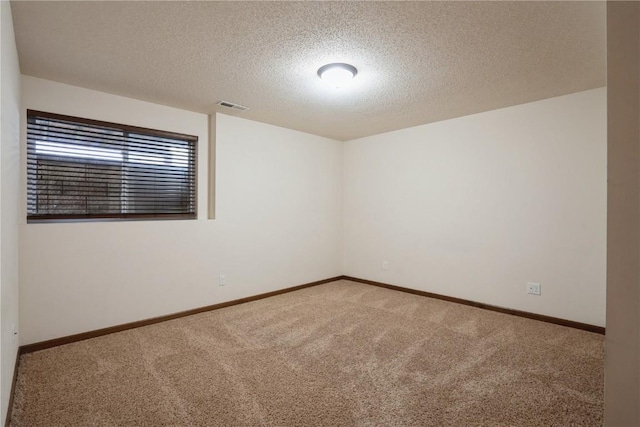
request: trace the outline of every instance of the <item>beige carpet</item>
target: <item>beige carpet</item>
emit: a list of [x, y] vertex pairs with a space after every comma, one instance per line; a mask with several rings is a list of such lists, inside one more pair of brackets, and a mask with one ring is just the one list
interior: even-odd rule
[[29, 354], [21, 358], [12, 422], [13, 426], [453, 426], [576, 426], [603, 425], [603, 336], [587, 332], [361, 284], [339, 281], [266, 299]]

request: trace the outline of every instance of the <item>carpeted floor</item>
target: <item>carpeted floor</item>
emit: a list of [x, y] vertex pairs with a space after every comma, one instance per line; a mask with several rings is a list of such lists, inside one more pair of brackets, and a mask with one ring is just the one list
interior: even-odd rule
[[484, 426], [602, 426], [604, 339], [601, 335], [353, 282], [339, 281], [270, 298], [24, 355], [21, 359], [11, 425], [16, 426]]

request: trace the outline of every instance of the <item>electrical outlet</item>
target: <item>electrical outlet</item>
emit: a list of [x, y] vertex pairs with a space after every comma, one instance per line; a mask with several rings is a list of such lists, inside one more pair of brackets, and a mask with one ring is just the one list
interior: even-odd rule
[[225, 275], [219, 275], [219, 286], [225, 286], [226, 284], [226, 279]]
[[538, 283], [534, 283], [530, 282], [528, 283], [527, 284], [527, 292], [528, 294], [537, 295], [541, 295], [541, 285]]
[[389, 269], [389, 265], [388, 261], [383, 261], [382, 264], [382, 270], [387, 270]]

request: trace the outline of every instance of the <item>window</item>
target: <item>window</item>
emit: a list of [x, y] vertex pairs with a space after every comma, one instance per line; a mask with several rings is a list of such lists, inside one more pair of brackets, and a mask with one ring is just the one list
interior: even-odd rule
[[40, 220], [112, 218], [128, 219], [145, 218], [196, 218], [196, 157], [197, 137], [28, 110], [27, 115], [27, 218], [28, 222]]

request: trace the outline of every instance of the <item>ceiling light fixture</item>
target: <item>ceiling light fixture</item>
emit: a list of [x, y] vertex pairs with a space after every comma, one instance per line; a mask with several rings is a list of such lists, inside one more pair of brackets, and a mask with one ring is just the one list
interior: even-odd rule
[[344, 63], [333, 63], [322, 66], [318, 69], [317, 73], [320, 78], [337, 88], [343, 86], [354, 78], [358, 72], [354, 66]]

